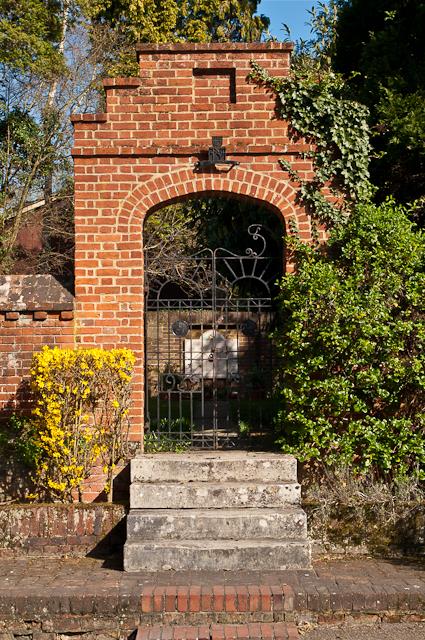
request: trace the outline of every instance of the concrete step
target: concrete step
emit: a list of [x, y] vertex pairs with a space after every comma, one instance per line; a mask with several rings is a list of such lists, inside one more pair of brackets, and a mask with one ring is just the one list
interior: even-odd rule
[[142, 571], [152, 572], [164, 570], [185, 571], [201, 571], [228, 570], [265, 571], [295, 569], [305, 569], [310, 566], [311, 558], [310, 544], [305, 540], [255, 540], [212, 540], [207, 542], [203, 540], [168, 540], [139, 542], [127, 541], [124, 550], [124, 569], [129, 572]]
[[290, 622], [267, 622], [257, 623], [247, 620], [247, 624], [217, 624], [193, 625], [156, 625], [148, 627], [140, 627], [138, 628], [135, 640], [234, 640], [238, 639], [249, 640], [297, 640], [299, 636], [298, 630], [295, 624]]
[[299, 507], [289, 506], [283, 509], [192, 509], [186, 510], [132, 509], [127, 518], [127, 541], [139, 541], [170, 539], [190, 539], [205, 540], [217, 538], [221, 540], [244, 539], [301, 539], [307, 537], [306, 513]]
[[295, 482], [282, 483], [272, 482], [209, 482], [169, 483], [159, 482], [155, 483], [132, 483], [130, 487], [130, 509], [212, 509], [253, 508], [282, 508], [289, 504], [299, 504], [301, 493], [300, 485]]
[[263, 453], [255, 453], [239, 451], [227, 452], [191, 452], [187, 454], [146, 454], [138, 456], [131, 461], [131, 482], [215, 482], [219, 481], [236, 482], [254, 481], [271, 482], [297, 482], [297, 462], [293, 456], [281, 454]]

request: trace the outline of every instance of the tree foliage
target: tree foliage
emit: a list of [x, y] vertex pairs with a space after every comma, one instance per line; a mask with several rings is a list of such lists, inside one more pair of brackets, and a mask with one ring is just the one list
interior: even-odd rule
[[[35, 202], [45, 201], [43, 232], [46, 241], [45, 249], [36, 261], [31, 257], [31, 268], [61, 275], [72, 255], [72, 217], [69, 206], [72, 198], [70, 149], [72, 142], [72, 130], [69, 117], [74, 110], [81, 112], [94, 109], [99, 97], [97, 84], [105, 56], [105, 44], [111, 44], [110, 39], [106, 41], [96, 33], [96, 38], [89, 38], [88, 28], [77, 0], [32, 0], [28, 3], [0, 1], [3, 41], [5, 45], [0, 56], [0, 272], [13, 272], [17, 263], [22, 268], [22, 253], [17, 249], [16, 240], [23, 225], [30, 222], [36, 211], [38, 217], [41, 209], [28, 206]], [[61, 254], [60, 245], [66, 250]], [[64, 208], [65, 199], [68, 205]]]
[[108, 69], [110, 75], [118, 74], [127, 75], [137, 73], [133, 46], [137, 42], [160, 43], [185, 42], [223, 42], [230, 41], [245, 42], [261, 40], [262, 36], [267, 32], [270, 20], [265, 16], [256, 14], [260, 0], [94, 0], [94, 2], [83, 0], [84, 10], [93, 22], [107, 29], [111, 29], [117, 34], [120, 44], [111, 60]]
[[338, 17], [334, 26], [334, 46], [332, 54], [332, 63], [335, 70], [344, 74], [354, 95], [370, 108], [375, 155], [371, 167], [373, 180], [379, 188], [381, 198], [391, 194], [401, 202], [411, 202], [416, 199], [423, 199], [422, 207], [416, 207], [423, 225], [425, 218], [425, 147], [423, 143], [425, 136], [425, 48], [423, 44], [423, 34], [425, 30], [425, 3], [421, 0], [377, 0], [372, 3], [367, 0], [339, 0]]
[[177, 42], [248, 41], [260, 40], [269, 25], [269, 19], [262, 15], [255, 15], [260, 0], [96, 0], [87, 4], [86, 12], [94, 19], [104, 21], [114, 27], [122, 27], [134, 41], [157, 43]]
[[346, 0], [339, 3], [338, 18], [335, 25], [336, 33], [336, 42], [333, 61], [335, 68], [347, 75], [354, 71], [361, 74], [358, 78], [359, 87], [366, 101], [376, 100], [380, 98], [380, 89], [396, 81], [399, 86], [408, 89], [416, 89], [423, 86], [425, 78], [425, 53], [423, 45], [423, 34], [425, 23], [425, 6], [422, 0], [377, 0], [373, 3], [362, 0]]
[[274, 335], [282, 367], [277, 387], [282, 403], [279, 421], [282, 450], [294, 453], [302, 460], [316, 459], [331, 464], [345, 464], [363, 472], [369, 471], [381, 475], [415, 472], [425, 479], [425, 304], [423, 294], [425, 286], [425, 235], [415, 229], [403, 210], [390, 202], [379, 206], [359, 205], [346, 223], [332, 230], [327, 247], [317, 251], [294, 240], [290, 242], [297, 262], [297, 273], [284, 276], [278, 301], [282, 317], [281, 327]]
[[51, 74], [54, 67], [63, 65], [63, 60], [55, 45], [60, 37], [60, 24], [57, 11], [59, 3], [54, 0], [0, 0], [0, 64], [5, 64], [23, 71], [31, 71], [43, 74]]

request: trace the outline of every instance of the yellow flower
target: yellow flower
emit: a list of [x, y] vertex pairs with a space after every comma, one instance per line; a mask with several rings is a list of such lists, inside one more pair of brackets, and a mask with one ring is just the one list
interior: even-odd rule
[[[34, 474], [40, 487], [49, 487], [56, 496], [69, 496], [71, 491], [81, 485], [99, 459], [109, 461], [109, 451], [112, 434], [116, 434], [123, 416], [128, 414], [127, 401], [135, 358], [133, 353], [126, 349], [116, 349], [108, 351], [100, 349], [65, 349], [44, 347], [41, 351], [34, 354], [31, 369], [31, 387], [35, 395], [35, 407], [32, 414], [35, 432], [34, 443], [38, 451], [38, 466]], [[116, 397], [110, 400], [111, 389], [115, 389]], [[106, 474], [109, 462], [102, 465]], [[122, 408], [121, 412], [115, 411]]]

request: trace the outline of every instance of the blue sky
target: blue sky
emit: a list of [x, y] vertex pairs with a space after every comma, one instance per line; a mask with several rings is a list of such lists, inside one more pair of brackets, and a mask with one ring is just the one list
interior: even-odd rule
[[308, 11], [314, 5], [318, 5], [318, 0], [262, 0], [258, 8], [258, 12], [267, 15], [271, 20], [270, 32], [280, 40], [284, 38], [284, 34], [281, 30], [281, 24], [285, 23], [291, 28], [291, 39], [296, 40], [300, 38], [308, 39], [310, 28], [305, 24], [309, 19]]

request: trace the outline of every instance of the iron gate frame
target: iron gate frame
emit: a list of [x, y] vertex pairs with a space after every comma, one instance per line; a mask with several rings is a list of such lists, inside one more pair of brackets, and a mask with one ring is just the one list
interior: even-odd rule
[[[251, 370], [251, 378], [256, 374], [263, 384], [258, 386], [256, 395], [262, 396], [272, 388], [274, 353], [269, 336], [275, 320], [272, 292], [277, 276], [273, 266], [278, 258], [266, 255], [267, 244], [264, 225], [251, 223], [246, 231], [255, 243], [259, 243], [259, 249], [247, 247], [244, 254], [237, 254], [223, 247], [214, 249], [206, 248], [190, 256], [170, 257], [171, 273], [180, 267], [180, 283], [177, 277], [148, 277], [148, 256], [145, 257], [145, 402], [145, 433], [155, 433], [160, 442], [164, 439], [193, 448], [210, 449], [235, 447], [241, 439], [241, 431], [245, 429], [241, 415], [242, 394], [249, 391], [248, 385], [243, 386], [245, 370], [241, 372], [242, 355], [248, 355], [240, 349], [242, 336], [248, 347], [254, 345], [260, 370]], [[242, 282], [248, 280], [263, 288], [267, 296], [233, 296]], [[167, 285], [178, 287], [184, 292], [182, 277], [183, 264], [186, 271], [192, 267], [190, 278], [185, 275], [184, 286], [193, 294], [188, 297], [161, 297]], [[165, 368], [161, 368], [161, 312], [167, 316], [167, 343]], [[153, 354], [149, 347], [150, 315], [153, 311], [156, 321], [156, 349]], [[177, 340], [181, 371], [171, 371], [172, 353], [171, 340]], [[207, 361], [213, 364], [206, 372], [203, 344], [207, 332], [210, 343]], [[230, 336], [236, 334], [236, 347], [229, 358]], [[200, 372], [194, 372], [193, 358], [195, 353], [201, 361]], [[153, 370], [156, 374], [154, 396], [150, 376]], [[173, 402], [178, 404], [178, 418], [173, 417]], [[258, 429], [263, 428], [263, 416], [260, 408]], [[152, 416], [152, 400], [156, 403], [156, 418]], [[236, 416], [231, 410], [231, 400], [235, 400]], [[200, 407], [201, 415], [196, 415], [195, 407]], [[189, 413], [183, 404], [189, 400]], [[163, 410], [164, 401], [167, 405], [166, 416]], [[207, 407], [213, 409], [208, 416]], [[221, 410], [226, 407], [226, 416]], [[224, 394], [225, 402], [219, 398]], [[218, 368], [224, 364], [225, 370]]]

